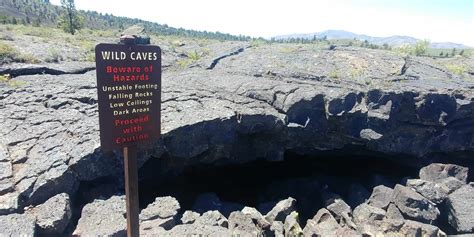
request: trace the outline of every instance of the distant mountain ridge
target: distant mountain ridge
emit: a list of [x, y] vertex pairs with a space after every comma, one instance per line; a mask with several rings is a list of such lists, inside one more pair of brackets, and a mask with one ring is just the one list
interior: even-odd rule
[[[412, 45], [421, 40], [410, 36], [401, 36], [397, 35], [386, 37], [379, 37], [371, 36], [363, 34], [357, 34], [352, 32], [341, 30], [327, 30], [321, 32], [302, 34], [295, 34], [283, 35], [272, 37], [276, 40], [295, 38], [311, 39], [315, 37], [320, 38], [327, 37], [327, 39], [355, 39], [363, 41], [367, 40], [370, 43], [380, 45], [386, 44], [393, 45], [397, 45], [408, 44]], [[461, 49], [472, 48], [463, 44], [448, 42], [432, 42], [429, 47], [436, 48], [446, 48], [450, 49], [453, 48]]]

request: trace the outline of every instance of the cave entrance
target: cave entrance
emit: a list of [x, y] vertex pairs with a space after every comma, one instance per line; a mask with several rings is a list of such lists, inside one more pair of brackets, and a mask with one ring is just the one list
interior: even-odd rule
[[418, 173], [417, 165], [413, 165], [413, 157], [391, 157], [354, 147], [330, 151], [322, 151], [310, 156], [299, 155], [290, 151], [286, 152], [283, 161], [273, 162], [259, 160], [244, 164], [211, 166], [207, 165], [196, 165], [183, 168], [179, 175], [164, 175], [157, 170], [167, 165], [173, 159], [169, 158], [150, 159], [142, 167], [139, 172], [141, 177], [139, 185], [140, 189], [140, 203], [143, 208], [160, 196], [173, 196], [180, 202], [182, 211], [192, 210], [197, 198], [204, 193], [215, 193], [223, 203], [235, 209], [244, 206], [256, 207], [264, 214], [272, 207], [272, 203], [291, 197], [297, 199], [297, 207], [302, 221], [312, 218], [317, 211], [325, 205], [321, 194], [324, 190], [339, 194], [345, 200], [354, 208], [360, 201], [361, 196], [370, 195], [373, 187], [380, 184], [393, 187], [397, 183], [401, 182], [405, 177], [417, 177]]

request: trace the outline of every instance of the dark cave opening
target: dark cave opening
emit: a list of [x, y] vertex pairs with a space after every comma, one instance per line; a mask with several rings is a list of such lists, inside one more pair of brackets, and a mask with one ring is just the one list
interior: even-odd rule
[[199, 195], [205, 193], [215, 193], [222, 202], [247, 206], [255, 207], [265, 214], [268, 210], [266, 203], [273, 203], [291, 196], [297, 200], [296, 206], [303, 224], [309, 219], [313, 217], [318, 210], [324, 207], [324, 201], [321, 195], [322, 189], [338, 194], [354, 208], [358, 203], [350, 192], [366, 192], [370, 195], [373, 187], [380, 184], [392, 187], [407, 177], [418, 177], [418, 164], [409, 161], [417, 158], [410, 157], [390, 156], [361, 149], [357, 147], [347, 147], [341, 150], [323, 151], [308, 156], [300, 155], [290, 151], [286, 152], [284, 161], [274, 162], [259, 160], [244, 164], [215, 166], [203, 165], [195, 165], [184, 168], [179, 175], [164, 175], [156, 171], [172, 158], [151, 159], [147, 161], [139, 171], [141, 179], [139, 184], [140, 205], [143, 209], [157, 197], [162, 196], [174, 196], [180, 203], [182, 212], [193, 209], [193, 205]]
[[[300, 155], [295, 152], [289, 151], [285, 153], [283, 161], [273, 161], [257, 160], [242, 164], [230, 164], [210, 165], [199, 163], [192, 165], [182, 165], [185, 161], [165, 155], [159, 158], [151, 157], [139, 170], [139, 187], [140, 209], [144, 208], [158, 197], [167, 196], [174, 196], [179, 202], [181, 207], [180, 214], [187, 210], [192, 210], [197, 198], [204, 193], [215, 193], [219, 200], [232, 208], [219, 211], [227, 217], [231, 211], [238, 210], [245, 206], [255, 207], [263, 214], [267, 213], [277, 201], [292, 197], [296, 199], [296, 208], [299, 213], [301, 225], [305, 225], [307, 220], [312, 218], [319, 209], [325, 207], [324, 198], [324, 193], [328, 191], [337, 194], [353, 208], [361, 203], [358, 196], [370, 195], [372, 188], [380, 184], [393, 188], [397, 183], [404, 184], [407, 178], [417, 178], [420, 167], [435, 162], [457, 164], [470, 168], [469, 177], [474, 177], [474, 162], [470, 158], [474, 154], [462, 152], [449, 154], [432, 154], [429, 159], [423, 159], [401, 155], [389, 155], [372, 151], [356, 146], [349, 146], [338, 150], [320, 151], [311, 155]], [[123, 195], [124, 176], [111, 176], [89, 181], [82, 181], [72, 201], [73, 217], [68, 229], [71, 234], [80, 217], [83, 206], [95, 199], [107, 199], [114, 195]], [[455, 232], [445, 219], [441, 219], [435, 224], [448, 234]]]

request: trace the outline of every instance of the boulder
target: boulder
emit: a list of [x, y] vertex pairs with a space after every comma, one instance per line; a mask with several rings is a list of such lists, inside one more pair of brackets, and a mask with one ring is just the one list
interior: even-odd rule
[[228, 220], [218, 211], [207, 211], [194, 222], [194, 224], [199, 225], [218, 226], [224, 227], [227, 228], [228, 226]]
[[351, 228], [356, 228], [355, 224], [352, 221], [352, 212], [351, 207], [347, 204], [341, 199], [335, 199], [333, 203], [326, 207], [340, 224], [342, 226], [347, 226]]
[[446, 204], [448, 213], [448, 221], [450, 225], [460, 233], [467, 233], [474, 232], [474, 183], [471, 182], [455, 191], [448, 196]]
[[226, 228], [221, 226], [211, 225], [201, 225], [196, 223], [194, 224], [186, 224], [178, 225], [168, 231], [164, 232], [157, 236], [196, 236], [217, 237], [233, 237], [233, 236], [230, 230]]
[[295, 211], [296, 200], [290, 197], [290, 198], [280, 201], [274, 206], [272, 210], [265, 215], [265, 219], [270, 223], [272, 223], [275, 221], [279, 221], [284, 222], [287, 215], [288, 216], [291, 212]]
[[364, 223], [373, 223], [376, 221], [384, 219], [386, 213], [383, 209], [371, 206], [365, 203], [363, 203], [354, 209], [353, 216], [354, 221], [358, 226]]
[[231, 232], [234, 236], [261, 236], [263, 233], [261, 229], [255, 224], [250, 216], [239, 211], [235, 211], [230, 214], [230, 215], [228, 219], [228, 227]]
[[336, 231], [340, 229], [341, 227], [336, 220], [331, 214], [328, 210], [323, 208], [324, 209], [320, 209], [317, 213], [312, 219], [308, 220], [306, 225], [303, 231], [304, 236], [328, 236], [333, 235]]
[[28, 215], [22, 214], [12, 214], [0, 216], [0, 236], [35, 236], [36, 233], [35, 218]]
[[284, 226], [283, 222], [279, 221], [275, 221], [271, 224], [270, 231], [270, 236], [280, 237], [284, 237]]
[[296, 211], [292, 211], [285, 219], [284, 226], [285, 236], [301, 236], [303, 233], [301, 226], [300, 228], [299, 219], [299, 215]]
[[426, 223], [432, 223], [438, 219], [440, 213], [436, 205], [418, 193], [409, 188], [405, 187], [401, 185], [397, 184], [394, 189], [393, 194], [393, 199], [392, 201], [404, 215], [408, 218]]
[[187, 210], [187, 211], [184, 212], [181, 219], [181, 223], [184, 224], [193, 224], [201, 215], [199, 213]]
[[384, 209], [386, 209], [390, 203], [392, 199], [393, 191], [391, 188], [381, 185], [378, 186], [374, 187], [372, 193], [367, 202], [367, 204], [371, 205], [372, 206]]
[[111, 236], [126, 236], [126, 211], [125, 196], [114, 196], [106, 200], [94, 200], [94, 202], [88, 204], [83, 207], [81, 217], [73, 234], [74, 235], [80, 235]]
[[143, 225], [151, 225], [153, 222], [153, 226], [160, 227], [164, 228], [164, 229], [168, 230], [172, 228], [176, 225], [177, 217], [178, 212], [180, 208], [179, 202], [173, 197], [168, 196], [166, 197], [157, 197], [153, 203], [149, 204], [146, 208], [141, 211], [139, 216], [140, 220]]
[[448, 164], [434, 163], [420, 169], [419, 175], [420, 179], [427, 180], [425, 181], [439, 182], [439, 181], [449, 177], [453, 177], [465, 183], [467, 182], [468, 172], [468, 168], [452, 164]]
[[404, 218], [400, 211], [395, 204], [391, 203], [388, 207], [386, 213], [386, 217], [387, 219], [404, 220]]
[[47, 235], [53, 235], [62, 234], [68, 225], [71, 219], [72, 214], [71, 209], [70, 199], [68, 194], [62, 193], [64, 194], [59, 194], [47, 200], [46, 202], [27, 211], [27, 214], [32, 216], [36, 219], [36, 223], [39, 228], [38, 232]]
[[415, 190], [415, 191], [423, 196], [432, 202], [436, 204], [440, 204], [441, 203], [446, 199], [448, 195], [450, 190], [444, 185], [440, 183], [437, 183], [420, 179], [408, 179], [406, 183], [406, 186]]
[[250, 207], [246, 207], [242, 209], [242, 213], [243, 213], [249, 216], [252, 220], [259, 228], [266, 231], [267, 230], [269, 230], [270, 226], [270, 224], [258, 210], [254, 208]]
[[399, 233], [408, 236], [417, 236], [438, 237], [442, 237], [447, 236], [446, 234], [437, 227], [435, 226], [419, 222], [409, 220], [405, 220], [404, 224]]

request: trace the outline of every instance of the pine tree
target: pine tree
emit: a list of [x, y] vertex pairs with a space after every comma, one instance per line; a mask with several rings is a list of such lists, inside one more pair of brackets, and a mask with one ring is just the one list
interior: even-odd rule
[[61, 16], [60, 17], [58, 22], [58, 26], [64, 30], [66, 32], [71, 33], [73, 36], [77, 30], [81, 29], [83, 25], [82, 21], [83, 21], [76, 9], [75, 6], [74, 0], [61, 0], [61, 4], [64, 10], [65, 10]]

